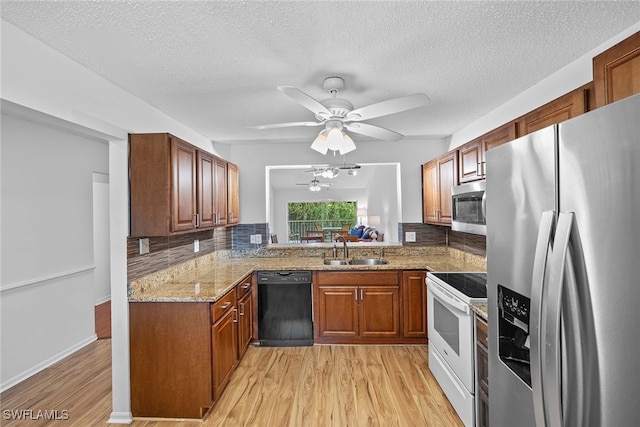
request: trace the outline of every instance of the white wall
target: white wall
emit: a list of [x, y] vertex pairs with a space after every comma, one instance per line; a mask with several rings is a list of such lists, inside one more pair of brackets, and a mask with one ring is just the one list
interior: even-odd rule
[[10, 115], [2, 114], [2, 215], [1, 219], [2, 247], [1, 291], [2, 319], [1, 353], [2, 367], [0, 380], [3, 390], [28, 376], [50, 361], [56, 360], [95, 338], [93, 305], [95, 300], [93, 244], [93, 172], [108, 173], [108, 146], [105, 141], [99, 142], [52, 127], [29, 121]]
[[[324, 164], [329, 163], [342, 163], [342, 157], [325, 156], [310, 150], [311, 140], [299, 143], [240, 144], [231, 146], [229, 159], [239, 165], [241, 223], [266, 223], [268, 205], [266, 197], [265, 170], [266, 166]], [[379, 141], [368, 141], [357, 144], [357, 149], [347, 155], [347, 163], [400, 163], [401, 169], [400, 179], [402, 192], [401, 196], [402, 204], [401, 208], [402, 216], [396, 222], [422, 222], [422, 213], [421, 164], [447, 151], [449, 143], [444, 139], [414, 140], [409, 139], [391, 143]]]
[[107, 174], [93, 172], [93, 234], [94, 272], [94, 305], [99, 305], [111, 299], [110, 258], [110, 238], [109, 215], [109, 178]]

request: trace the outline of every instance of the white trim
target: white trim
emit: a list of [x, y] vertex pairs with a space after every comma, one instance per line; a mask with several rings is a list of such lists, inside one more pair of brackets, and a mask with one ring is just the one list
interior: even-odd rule
[[93, 334], [82, 341], [68, 348], [31, 368], [17, 375], [0, 385], [0, 393], [10, 388], [32, 376], [45, 369], [75, 352], [97, 340], [96, 334]]
[[112, 412], [108, 421], [106, 422], [109, 424], [131, 424], [133, 420], [132, 413], [130, 412]]
[[47, 276], [34, 279], [30, 279], [25, 281], [12, 284], [4, 286], [0, 289], [0, 293], [20, 288], [42, 284], [48, 282], [65, 277], [69, 277], [93, 271], [95, 268], [95, 266], [88, 266], [72, 270]]
[[104, 296], [95, 300], [94, 302], [94, 306], [97, 306], [107, 302], [111, 301], [111, 295], [107, 295], [105, 296]]

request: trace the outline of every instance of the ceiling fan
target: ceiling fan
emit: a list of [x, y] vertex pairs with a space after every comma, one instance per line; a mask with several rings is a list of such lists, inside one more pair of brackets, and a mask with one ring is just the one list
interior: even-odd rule
[[355, 109], [349, 100], [337, 97], [337, 93], [344, 88], [344, 81], [341, 77], [333, 76], [324, 79], [323, 88], [333, 96], [319, 102], [299, 89], [291, 86], [278, 86], [277, 89], [315, 114], [316, 121], [283, 123], [254, 126], [255, 129], [266, 129], [303, 126], [324, 126], [323, 130], [319, 133], [311, 148], [324, 154], [330, 149], [344, 154], [355, 149], [355, 145], [344, 129], [356, 133], [378, 139], [389, 141], [396, 141], [404, 136], [400, 133], [378, 126], [365, 123], [363, 121], [421, 107], [427, 104], [429, 100], [427, 95], [421, 93], [393, 99]]
[[327, 188], [328, 190], [331, 185], [330, 183], [322, 183], [316, 178], [314, 178], [309, 184], [305, 183], [299, 183], [295, 185], [303, 185], [308, 186], [310, 191], [319, 191], [323, 188]]
[[313, 172], [313, 176], [316, 177], [320, 176], [324, 178], [331, 179], [337, 177], [340, 173], [341, 170], [347, 170], [349, 175], [357, 175], [357, 170], [361, 168], [361, 166], [356, 164], [346, 164], [346, 162], [342, 164], [322, 166], [315, 166], [304, 172]]

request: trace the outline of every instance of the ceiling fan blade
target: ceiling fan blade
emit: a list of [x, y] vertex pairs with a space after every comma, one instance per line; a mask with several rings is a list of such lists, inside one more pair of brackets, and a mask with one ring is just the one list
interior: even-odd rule
[[377, 126], [372, 125], [365, 123], [349, 123], [344, 125], [349, 131], [378, 139], [389, 141], [395, 141], [403, 138], [403, 135], [399, 133]]
[[282, 128], [286, 127], [307, 126], [318, 126], [323, 125], [323, 123], [317, 122], [292, 122], [288, 123], [283, 123], [263, 125], [254, 126], [248, 127], [251, 129], [265, 129]]
[[279, 86], [276, 88], [315, 114], [329, 118], [332, 114], [326, 107], [316, 100], [300, 90], [294, 87], [290, 86]]
[[347, 114], [344, 121], [357, 121], [366, 120], [392, 114], [420, 107], [425, 105], [430, 101], [427, 95], [421, 93], [389, 100], [363, 107], [352, 111]]

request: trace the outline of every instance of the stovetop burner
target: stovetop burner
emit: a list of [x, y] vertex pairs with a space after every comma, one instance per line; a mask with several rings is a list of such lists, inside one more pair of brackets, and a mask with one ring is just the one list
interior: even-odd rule
[[486, 273], [482, 272], [441, 272], [439, 273], [429, 273], [442, 281], [452, 287], [466, 296], [471, 299], [487, 299], [486, 278]]

